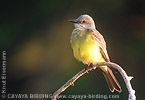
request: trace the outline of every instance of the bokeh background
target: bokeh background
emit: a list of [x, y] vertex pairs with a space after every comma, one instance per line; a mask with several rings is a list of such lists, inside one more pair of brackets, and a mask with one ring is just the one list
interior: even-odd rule
[[[68, 80], [82, 69], [84, 68], [84, 65], [74, 59], [72, 52], [70, 44], [70, 36], [73, 29], [73, 24], [68, 22], [68, 19], [76, 18], [82, 14], [88, 14], [94, 18], [97, 28], [104, 37], [107, 43], [107, 48], [111, 61], [115, 62], [123, 67], [128, 74], [134, 76], [134, 78], [131, 82], [133, 87], [136, 91], [136, 95], [138, 100], [145, 100], [144, 90], [145, 80], [144, 78], [145, 74], [145, 4], [144, 0], [0, 0], [0, 48], [1, 52], [5, 50], [7, 51], [7, 93], [24, 93], [28, 94], [32, 93], [41, 94], [51, 94], [60, 87]], [[111, 93], [108, 88], [107, 84], [103, 75], [99, 70], [97, 70], [85, 75], [75, 82], [75, 86], [71, 86], [64, 92], [61, 94], [80, 94], [78, 95], [85, 94], [114, 94], [114, 95], [118, 94], [117, 92]], [[119, 73], [116, 75], [121, 85], [122, 89], [122, 93], [119, 94], [120, 98], [116, 100], [127, 100], [128, 96], [128, 93], [123, 80]], [[35, 100], [48, 100], [38, 98], [40, 99]]]

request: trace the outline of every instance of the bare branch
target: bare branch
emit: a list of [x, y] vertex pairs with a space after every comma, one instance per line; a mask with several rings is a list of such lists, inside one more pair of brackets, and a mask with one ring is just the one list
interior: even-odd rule
[[57, 100], [58, 97], [60, 93], [61, 93], [66, 90], [69, 86], [74, 85], [74, 82], [82, 76], [90, 71], [93, 71], [91, 70], [95, 69], [100, 66], [107, 66], [112, 67], [118, 70], [122, 76], [123, 78], [129, 93], [129, 95], [128, 100], [136, 100], [135, 91], [134, 89], [133, 91], [130, 81], [133, 77], [132, 76], [128, 76], [124, 70], [118, 65], [114, 63], [110, 62], [99, 62], [101, 63], [92, 64], [96, 66], [94, 67], [90, 67], [87, 69], [83, 68], [85, 69], [82, 70], [69, 80], [60, 88], [54, 93], [52, 99], [50, 100]]

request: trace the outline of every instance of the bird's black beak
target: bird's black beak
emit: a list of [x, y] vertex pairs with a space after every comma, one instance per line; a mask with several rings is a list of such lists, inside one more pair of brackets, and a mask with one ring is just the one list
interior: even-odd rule
[[76, 19], [70, 19], [67, 21], [74, 23], [78, 23], [78, 20]]

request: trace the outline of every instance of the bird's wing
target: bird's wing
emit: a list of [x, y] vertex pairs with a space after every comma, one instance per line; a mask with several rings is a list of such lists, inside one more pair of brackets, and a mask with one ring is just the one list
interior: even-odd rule
[[106, 43], [102, 35], [96, 30], [89, 30], [91, 33], [93, 37], [93, 39], [95, 39], [98, 44], [100, 48], [100, 52], [105, 60], [105, 61], [109, 62], [110, 61], [106, 48]]

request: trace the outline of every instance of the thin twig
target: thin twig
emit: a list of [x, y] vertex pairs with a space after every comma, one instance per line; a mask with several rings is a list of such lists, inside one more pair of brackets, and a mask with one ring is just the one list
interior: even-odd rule
[[91, 70], [95, 69], [100, 66], [107, 66], [112, 67], [118, 70], [122, 76], [123, 78], [129, 93], [129, 97], [128, 100], [136, 100], [135, 91], [134, 89], [133, 91], [130, 81], [133, 77], [132, 76], [128, 76], [124, 70], [118, 65], [114, 63], [110, 62], [99, 62], [101, 63], [92, 64], [96, 66], [95, 67], [91, 67], [87, 69], [83, 68], [85, 69], [82, 70], [69, 80], [60, 88], [55, 92], [54, 92], [53, 96], [51, 100], [57, 100], [58, 97], [60, 93], [61, 93], [66, 90], [69, 86], [74, 85], [74, 82], [79, 78], [90, 71], [93, 71]]

